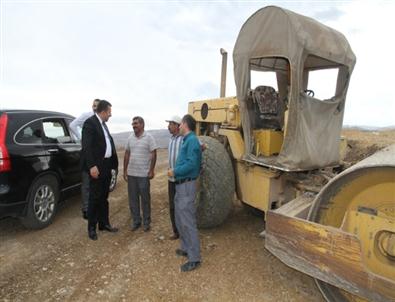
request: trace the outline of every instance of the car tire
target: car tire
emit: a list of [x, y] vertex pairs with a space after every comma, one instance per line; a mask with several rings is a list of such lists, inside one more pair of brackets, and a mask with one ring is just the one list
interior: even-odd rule
[[32, 229], [41, 229], [46, 227], [51, 224], [55, 216], [59, 200], [59, 185], [57, 180], [54, 176], [48, 175], [40, 177], [33, 182], [29, 190], [27, 198], [27, 205], [26, 216], [21, 219], [22, 224], [26, 227]]
[[110, 182], [109, 191], [110, 192], [114, 191], [116, 186], [117, 182], [118, 171], [116, 169], [112, 169], [111, 172], [111, 178]]

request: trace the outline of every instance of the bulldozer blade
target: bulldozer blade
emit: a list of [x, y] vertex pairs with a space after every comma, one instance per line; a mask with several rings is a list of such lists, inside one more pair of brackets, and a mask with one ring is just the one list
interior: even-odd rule
[[269, 211], [267, 215], [265, 247], [278, 258], [287, 265], [297, 270], [349, 292], [353, 294], [372, 301], [395, 301], [395, 281], [377, 275], [370, 272], [364, 267], [361, 250], [361, 245], [359, 239], [354, 235], [330, 226], [326, 226], [295, 217], [291, 217], [275, 211]]

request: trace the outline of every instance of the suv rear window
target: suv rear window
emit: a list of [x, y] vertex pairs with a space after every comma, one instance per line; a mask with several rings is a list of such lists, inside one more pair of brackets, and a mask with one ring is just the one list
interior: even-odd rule
[[37, 121], [30, 123], [20, 130], [16, 135], [15, 140], [17, 143], [30, 144], [34, 144], [41, 143], [42, 141], [42, 134], [41, 121]]
[[59, 120], [44, 120], [43, 123], [43, 128], [45, 136], [44, 142], [54, 143], [69, 143], [72, 141], [65, 128], [63, 123]]

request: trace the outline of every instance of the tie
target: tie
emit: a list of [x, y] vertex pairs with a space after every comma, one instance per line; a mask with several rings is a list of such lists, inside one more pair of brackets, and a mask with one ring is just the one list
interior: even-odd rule
[[[104, 157], [106, 158], [110, 158], [112, 153], [111, 137], [109, 131], [109, 130], [105, 122], [103, 120], [102, 124], [107, 134], [108, 138], [107, 140], [107, 138], [105, 139], [106, 143], [106, 149], [109, 148], [110, 152], [108, 157]], [[107, 154], [107, 149], [106, 152]]]
[[103, 121], [102, 123], [104, 128], [106, 131], [109, 137], [110, 137], [109, 129], [108, 128], [105, 122]]

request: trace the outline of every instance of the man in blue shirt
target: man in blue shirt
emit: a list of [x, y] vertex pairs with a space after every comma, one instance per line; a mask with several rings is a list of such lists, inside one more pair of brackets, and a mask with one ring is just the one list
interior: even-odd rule
[[174, 176], [176, 185], [175, 206], [175, 218], [180, 237], [180, 248], [176, 250], [176, 254], [182, 256], [186, 256], [189, 260], [181, 266], [181, 271], [185, 272], [193, 270], [199, 266], [201, 261], [200, 250], [200, 244], [196, 221], [196, 209], [194, 203], [196, 192], [196, 180], [199, 175], [200, 171], [202, 156], [202, 151], [199, 141], [194, 132], [196, 127], [196, 121], [191, 115], [187, 114], [182, 119], [180, 126], [180, 132], [183, 137], [183, 140], [176, 163], [175, 168], [168, 171], [168, 177]]
[[[168, 129], [172, 136], [169, 141], [168, 152], [168, 161], [170, 169], [174, 169], [179, 152], [182, 142], [183, 138], [179, 131], [179, 127], [181, 123], [181, 118], [177, 116], [173, 116], [171, 119], [165, 121], [169, 123], [168, 125]], [[170, 216], [173, 232], [173, 233], [170, 237], [171, 240], [175, 240], [179, 238], [179, 233], [176, 226], [175, 217], [175, 210], [174, 201], [176, 190], [176, 185], [174, 176], [172, 177], [168, 177], [168, 186], [169, 208]]]

